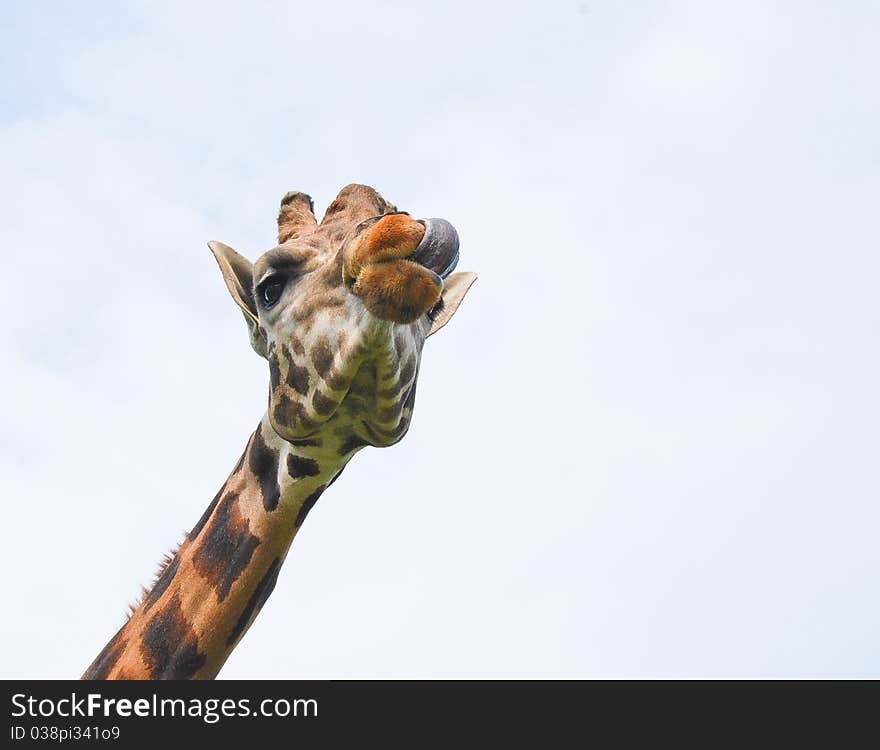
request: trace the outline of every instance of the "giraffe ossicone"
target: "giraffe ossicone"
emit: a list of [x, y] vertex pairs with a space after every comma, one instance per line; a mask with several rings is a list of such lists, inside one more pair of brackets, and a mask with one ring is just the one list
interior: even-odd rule
[[451, 273], [458, 259], [458, 236], [445, 220], [417, 220], [396, 209], [371, 187], [350, 184], [340, 192], [318, 224], [310, 197], [297, 191], [285, 194], [278, 217], [278, 245], [252, 262], [219, 241], [209, 243], [229, 292], [244, 315], [253, 349], [269, 361], [269, 405], [230, 476], [122, 627], [85, 672], [83, 679], [211, 679], [216, 675], [271, 593], [291, 542], [314, 504], [357, 451], [366, 446], [386, 447], [400, 441], [410, 425], [423, 346], [426, 338], [447, 324], [477, 277], [472, 273]]

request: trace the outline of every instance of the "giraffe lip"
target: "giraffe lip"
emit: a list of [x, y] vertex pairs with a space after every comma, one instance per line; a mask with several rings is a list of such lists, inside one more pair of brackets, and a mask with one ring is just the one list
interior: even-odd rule
[[442, 278], [446, 278], [456, 267], [459, 257], [459, 240], [457, 232], [451, 223], [443, 219], [432, 218], [421, 221], [425, 226], [425, 234], [410, 258], [436, 273]]

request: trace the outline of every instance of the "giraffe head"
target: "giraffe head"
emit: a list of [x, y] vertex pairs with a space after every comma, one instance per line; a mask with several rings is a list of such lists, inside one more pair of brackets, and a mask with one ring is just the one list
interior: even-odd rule
[[363, 445], [387, 446], [401, 439], [410, 423], [421, 354], [425, 339], [448, 322], [476, 277], [473, 273], [451, 273], [458, 259], [458, 241], [455, 231], [445, 220], [417, 220], [398, 210], [370, 187], [350, 184], [339, 193], [318, 225], [310, 196], [290, 192], [282, 199], [278, 222], [278, 245], [252, 263], [223, 243], [209, 242], [230, 293], [244, 314], [254, 350], [268, 360], [270, 373], [269, 419], [276, 432], [291, 443], [307, 442], [319, 431], [332, 430], [351, 451]]

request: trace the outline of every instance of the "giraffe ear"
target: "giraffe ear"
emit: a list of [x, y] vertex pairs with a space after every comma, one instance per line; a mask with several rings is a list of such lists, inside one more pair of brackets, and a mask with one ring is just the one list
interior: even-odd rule
[[228, 290], [233, 299], [241, 309], [248, 327], [251, 344], [255, 351], [262, 357], [267, 358], [267, 344], [264, 331], [259, 324], [257, 311], [253, 294], [253, 268], [251, 262], [242, 256], [229, 246], [217, 241], [209, 241], [208, 245], [217, 262]]
[[472, 272], [459, 272], [450, 274], [444, 281], [444, 287], [441, 295], [443, 306], [436, 316], [427, 335], [431, 335], [447, 324], [456, 311], [470, 288], [477, 279], [477, 275]]

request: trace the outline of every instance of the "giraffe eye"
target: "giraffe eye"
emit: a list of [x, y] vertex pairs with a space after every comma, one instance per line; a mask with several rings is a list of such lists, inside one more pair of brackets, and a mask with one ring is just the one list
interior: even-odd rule
[[259, 295], [265, 307], [270, 308], [277, 303], [282, 293], [285, 286], [285, 278], [277, 275], [268, 278], [260, 285]]
[[439, 313], [443, 310], [444, 306], [444, 302], [442, 298], [427, 312], [427, 316], [429, 320], [433, 323]]

